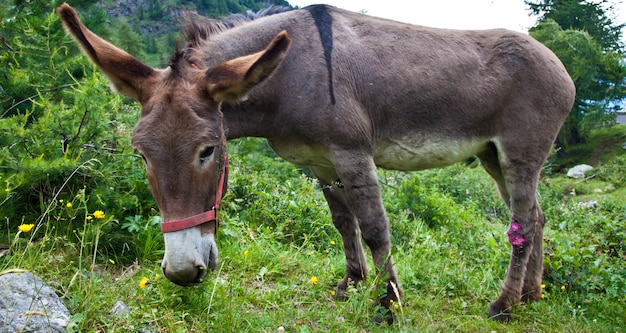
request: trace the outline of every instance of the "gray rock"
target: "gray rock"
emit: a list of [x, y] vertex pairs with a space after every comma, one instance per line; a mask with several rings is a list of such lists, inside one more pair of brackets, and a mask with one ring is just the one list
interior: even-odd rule
[[567, 175], [568, 177], [577, 179], [579, 178], [583, 178], [585, 177], [585, 173], [593, 169], [593, 167], [589, 165], [583, 164], [574, 167], [568, 170]]
[[29, 272], [17, 272], [0, 275], [0, 331], [5, 332], [65, 332], [71, 315], [52, 288], [45, 284], [41, 278]]
[[111, 312], [115, 317], [124, 319], [128, 319], [130, 315], [130, 309], [125, 303], [121, 301], [117, 301], [111, 310]]

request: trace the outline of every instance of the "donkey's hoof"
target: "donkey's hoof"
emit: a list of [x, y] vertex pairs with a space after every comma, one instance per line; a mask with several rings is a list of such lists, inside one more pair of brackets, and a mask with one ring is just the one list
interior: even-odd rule
[[489, 313], [489, 318], [493, 320], [506, 323], [510, 321], [511, 319], [511, 313], [509, 308], [508, 307], [504, 308], [499, 306], [495, 303], [490, 306]]

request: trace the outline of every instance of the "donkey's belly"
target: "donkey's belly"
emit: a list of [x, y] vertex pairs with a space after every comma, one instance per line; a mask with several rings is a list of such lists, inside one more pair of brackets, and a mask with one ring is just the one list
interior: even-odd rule
[[399, 140], [390, 140], [379, 142], [374, 145], [374, 159], [377, 166], [388, 169], [402, 170], [406, 171], [411, 170], [419, 170], [447, 166], [467, 159], [473, 156], [482, 150], [489, 141], [489, 139], [467, 139], [459, 140], [431, 138], [425, 139], [406, 138]]
[[308, 145], [289, 141], [275, 141], [267, 140], [268, 143], [273, 150], [282, 158], [294, 164], [302, 166], [313, 166], [332, 167], [332, 164], [329, 151], [325, 147]]
[[[423, 139], [410, 138], [401, 140], [390, 140], [374, 143], [374, 161], [376, 165], [383, 168], [407, 171], [412, 170], [419, 170], [446, 166], [470, 158], [483, 149], [490, 139], [459, 140], [441, 139]], [[297, 165], [303, 165], [327, 167], [333, 167], [331, 155], [327, 148], [320, 146], [313, 146], [283, 141], [268, 141], [271, 147], [282, 158]]]

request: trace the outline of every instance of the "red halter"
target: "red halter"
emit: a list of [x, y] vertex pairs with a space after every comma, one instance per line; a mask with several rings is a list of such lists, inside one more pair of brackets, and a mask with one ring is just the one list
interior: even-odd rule
[[215, 202], [211, 210], [179, 220], [170, 221], [161, 223], [161, 231], [164, 233], [173, 232], [188, 229], [208, 222], [215, 221], [216, 225], [216, 234], [219, 223], [219, 213], [221, 200], [224, 194], [225, 185], [227, 181], [228, 167], [228, 157], [226, 149], [226, 140], [224, 135], [222, 138], [223, 160], [221, 164], [219, 180], [217, 188]]

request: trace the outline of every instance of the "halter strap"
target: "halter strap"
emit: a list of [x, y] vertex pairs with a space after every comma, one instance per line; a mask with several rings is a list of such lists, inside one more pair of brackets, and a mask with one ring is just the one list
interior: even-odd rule
[[221, 164], [220, 173], [216, 194], [215, 202], [211, 210], [182, 219], [171, 221], [161, 223], [161, 231], [164, 233], [173, 232], [188, 229], [208, 222], [215, 221], [216, 225], [216, 234], [219, 224], [219, 215], [221, 200], [224, 194], [224, 190], [227, 179], [228, 169], [228, 157], [226, 149], [226, 140], [224, 134], [222, 138], [223, 160]]

